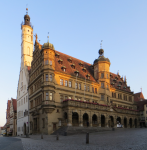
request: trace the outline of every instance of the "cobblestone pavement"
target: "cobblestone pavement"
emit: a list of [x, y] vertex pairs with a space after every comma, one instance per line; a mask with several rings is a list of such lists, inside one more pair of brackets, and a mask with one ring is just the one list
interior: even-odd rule
[[59, 136], [59, 140], [57, 141], [55, 135], [44, 135], [44, 139], [41, 139], [41, 135], [33, 135], [29, 137], [31, 138], [21, 138], [24, 149], [25, 150], [131, 150], [147, 150], [147, 129], [145, 128], [139, 128], [137, 129], [117, 129], [114, 131], [109, 131], [93, 133], [89, 134], [89, 144], [86, 144], [86, 135], [84, 134], [65, 136]]
[[13, 137], [2, 137], [1, 135], [0, 140], [0, 150], [23, 150], [23, 148], [22, 144], [21, 139], [17, 139]]

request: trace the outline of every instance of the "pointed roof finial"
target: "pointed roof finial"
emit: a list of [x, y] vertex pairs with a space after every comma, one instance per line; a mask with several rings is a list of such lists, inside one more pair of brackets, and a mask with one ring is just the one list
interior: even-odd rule
[[119, 75], [119, 71], [118, 69], [117, 75]]

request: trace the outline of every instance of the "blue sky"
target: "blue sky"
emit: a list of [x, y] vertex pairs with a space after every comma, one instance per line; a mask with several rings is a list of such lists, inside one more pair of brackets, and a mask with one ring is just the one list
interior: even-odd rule
[[26, 6], [28, 3], [28, 13], [31, 17], [31, 21], [34, 26], [34, 34], [37, 33], [41, 44], [47, 42], [47, 36], [50, 31], [49, 39], [52, 44], [54, 44], [55, 49], [59, 51], [92, 64], [94, 59], [98, 57], [98, 51], [100, 47], [100, 41], [103, 40], [104, 56], [109, 58], [111, 62], [110, 72], [116, 73], [119, 70], [120, 75], [126, 75], [128, 86], [130, 86], [132, 91], [136, 92], [140, 92], [142, 86], [142, 91], [146, 99], [147, 97], [147, 90], [146, 81], [147, 71], [146, 67], [147, 61], [147, 14], [147, 1], [145, 0], [137, 1], [139, 0], [125, 0], [121, 1], [115, 0], [90, 0], [92, 1], [84, 0], [76, 0], [72, 1], [66, 0], [56, 0], [52, 1], [48, 0], [36, 1], [10, 1], [0, 1], [0, 15], [1, 19], [0, 24], [0, 41], [1, 45], [0, 50], [0, 59], [1, 71], [0, 75], [1, 83], [0, 90], [1, 94], [0, 103], [0, 125], [4, 125], [6, 116], [5, 114], [6, 110], [7, 102], [11, 97], [16, 98], [21, 56], [21, 30], [20, 25], [23, 20], [26, 13]]

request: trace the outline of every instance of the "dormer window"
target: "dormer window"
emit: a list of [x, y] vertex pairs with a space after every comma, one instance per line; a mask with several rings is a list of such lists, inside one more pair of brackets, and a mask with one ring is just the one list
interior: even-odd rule
[[87, 79], [90, 79], [90, 75], [88, 74], [86, 75]]
[[63, 60], [61, 59], [58, 60], [59, 64], [63, 64]]
[[59, 58], [60, 54], [58, 53], [55, 54], [56, 58]]
[[112, 80], [116, 82], [116, 79], [114, 79]]
[[117, 75], [115, 78], [118, 79]]
[[86, 69], [85, 67], [82, 69], [85, 73], [86, 71]]
[[66, 68], [67, 67], [63, 66], [61, 67], [62, 71], [66, 72]]
[[75, 71], [75, 75], [78, 76], [79, 76], [79, 71]]
[[82, 67], [83, 67], [83, 63], [81, 62], [78, 64]]
[[72, 64], [71, 66], [74, 70], [75, 68], [75, 64]]
[[71, 63], [72, 63], [72, 59], [70, 58], [67, 60]]
[[122, 81], [119, 81], [120, 84], [122, 84]]

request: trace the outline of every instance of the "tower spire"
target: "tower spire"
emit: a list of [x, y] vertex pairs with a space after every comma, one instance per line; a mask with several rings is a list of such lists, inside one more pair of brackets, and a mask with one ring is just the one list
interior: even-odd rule
[[49, 44], [49, 31], [48, 33], [48, 37], [47, 35], [48, 41]]

